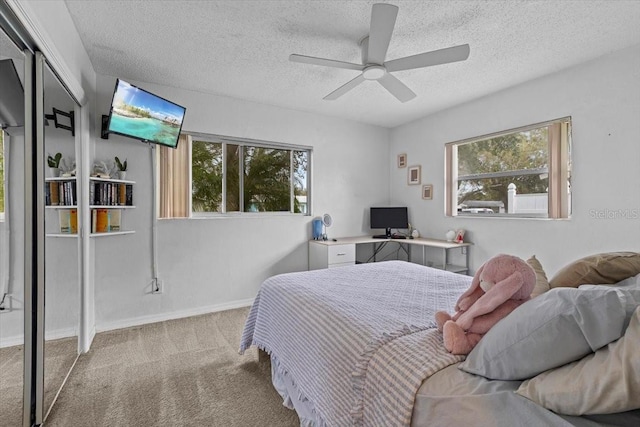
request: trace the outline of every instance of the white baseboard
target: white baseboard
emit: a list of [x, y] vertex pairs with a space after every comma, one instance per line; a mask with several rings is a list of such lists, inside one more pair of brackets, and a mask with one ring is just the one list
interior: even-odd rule
[[96, 328], [93, 333], [113, 330], [153, 323], [200, 315], [210, 313], [245, 307], [253, 305], [254, 297], [249, 299], [239, 300], [214, 305], [172, 312], [150, 315], [120, 320], [96, 325]]
[[80, 351], [81, 353], [85, 353], [89, 351], [91, 345], [96, 334], [96, 331], [95, 324], [89, 332], [87, 337], [86, 338], [86, 342], [82, 343], [81, 342], [81, 347]]
[[[78, 335], [76, 328], [68, 328], [64, 329], [61, 329], [49, 332], [45, 332], [45, 341], [60, 339], [65, 338], [74, 337]], [[18, 335], [16, 336], [0, 338], [0, 348], [1, 348], [19, 345], [24, 345], [24, 335]]]
[[16, 345], [20, 345], [24, 344], [24, 336], [20, 335], [22, 336], [4, 337], [0, 338], [0, 348], [16, 346]]
[[[120, 320], [115, 322], [110, 322], [96, 326], [89, 332], [89, 340], [86, 351], [88, 351], [93, 340], [97, 332], [101, 332], [153, 323], [182, 318], [239, 308], [250, 306], [253, 304], [254, 298], [249, 298], [225, 303], [179, 311], [138, 317]], [[51, 340], [77, 336], [77, 332], [75, 328], [68, 328], [46, 333], [45, 340]], [[0, 338], [0, 348], [24, 344], [24, 335]]]

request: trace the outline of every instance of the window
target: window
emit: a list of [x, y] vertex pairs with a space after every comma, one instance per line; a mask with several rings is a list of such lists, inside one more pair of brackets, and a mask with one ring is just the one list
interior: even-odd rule
[[447, 216], [490, 216], [568, 218], [571, 213], [571, 197], [570, 193], [571, 167], [570, 153], [571, 145], [571, 122], [570, 117], [462, 141], [447, 144], [445, 148], [447, 197], [446, 204]]
[[[173, 162], [172, 171], [191, 176], [189, 193], [192, 215], [199, 216], [215, 213], [256, 212], [285, 212], [309, 214], [308, 204], [310, 148], [289, 145], [206, 135], [183, 135], [178, 147], [190, 151], [190, 156], [180, 156], [187, 167], [179, 167]], [[160, 216], [164, 218], [188, 215], [177, 215], [170, 209], [163, 209], [163, 194], [170, 185], [169, 169], [161, 166], [168, 161], [162, 158], [171, 154], [160, 148], [160, 180], [161, 202]]]
[[5, 182], [4, 173], [5, 169], [4, 156], [5, 158], [4, 151], [4, 133], [0, 128], [0, 221], [3, 221], [5, 216]]

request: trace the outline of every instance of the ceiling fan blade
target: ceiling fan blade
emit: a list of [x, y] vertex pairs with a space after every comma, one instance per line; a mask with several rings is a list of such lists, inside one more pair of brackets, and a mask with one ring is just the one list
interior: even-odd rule
[[423, 53], [393, 60], [383, 63], [388, 72], [398, 71], [432, 66], [466, 60], [470, 52], [469, 44], [452, 47]]
[[338, 98], [354, 88], [360, 84], [365, 80], [362, 74], [361, 74], [329, 94], [322, 99], [329, 100], [334, 100]]
[[307, 56], [295, 54], [291, 54], [288, 59], [293, 62], [305, 63], [307, 64], [324, 66], [336, 68], [348, 69], [360, 71], [364, 69], [363, 65], [321, 58]]
[[403, 83], [395, 77], [388, 73], [386, 73], [382, 78], [378, 79], [378, 82], [393, 95], [400, 101], [404, 103], [416, 97], [416, 94]]
[[382, 65], [384, 62], [393, 31], [398, 11], [398, 7], [390, 4], [373, 4], [368, 45], [368, 55], [367, 62]]

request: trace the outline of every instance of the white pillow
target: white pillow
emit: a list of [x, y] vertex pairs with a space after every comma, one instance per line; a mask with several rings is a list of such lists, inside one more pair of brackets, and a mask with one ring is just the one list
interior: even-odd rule
[[640, 274], [636, 275], [628, 278], [614, 284], [588, 284], [580, 285], [578, 288], [583, 290], [594, 289], [605, 287], [612, 288], [621, 288], [628, 291], [633, 292], [637, 299], [637, 295], [640, 295]]

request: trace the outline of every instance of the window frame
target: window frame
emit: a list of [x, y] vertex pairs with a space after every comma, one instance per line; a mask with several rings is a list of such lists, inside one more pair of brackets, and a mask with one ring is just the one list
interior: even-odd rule
[[[572, 146], [572, 120], [571, 115], [547, 121], [509, 129], [484, 135], [451, 142], [445, 143], [445, 216], [450, 217], [475, 218], [540, 219], [570, 219], [572, 215], [570, 190], [572, 186], [570, 179], [573, 167], [571, 158]], [[460, 214], [457, 209], [458, 203], [458, 166], [457, 147], [463, 145], [517, 133], [538, 129], [548, 126], [548, 165], [545, 171], [549, 176], [547, 215], [528, 213], [484, 213]], [[481, 174], [482, 175], [498, 175], [512, 173], [516, 171]], [[529, 174], [534, 170], [527, 170]]]
[[6, 213], [8, 206], [8, 198], [7, 171], [8, 162], [7, 157], [8, 149], [7, 151], [8, 135], [0, 128], [0, 133], [2, 133], [2, 146], [1, 144], [0, 149], [2, 152], [2, 186], [4, 203], [3, 204], [3, 209], [0, 213], [0, 223], [4, 223], [6, 219]]
[[[311, 198], [312, 190], [312, 177], [313, 147], [304, 145], [294, 144], [227, 136], [186, 131], [180, 132], [189, 136], [189, 218], [214, 218], [243, 216], [248, 217], [273, 216], [311, 216], [312, 208]], [[244, 151], [247, 146], [279, 150], [290, 150], [290, 211], [253, 212], [244, 212]], [[192, 205], [193, 178], [192, 145], [194, 141], [223, 144], [222, 155], [222, 212], [194, 212]], [[239, 146], [241, 151], [239, 157], [239, 200], [240, 206], [238, 211], [226, 212], [227, 180], [226, 144]], [[294, 176], [293, 155], [294, 151], [307, 151], [307, 212], [293, 213], [295, 192], [294, 185]]]

